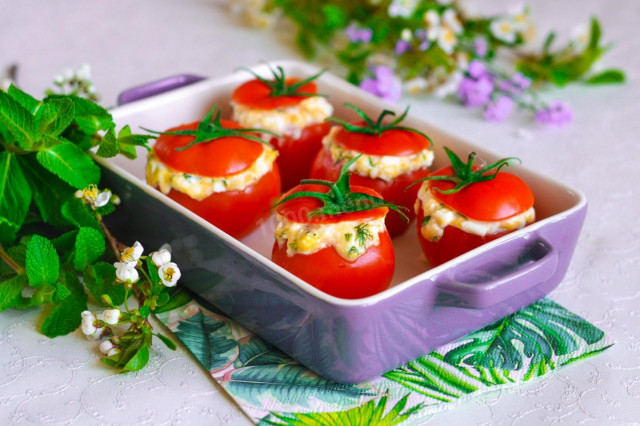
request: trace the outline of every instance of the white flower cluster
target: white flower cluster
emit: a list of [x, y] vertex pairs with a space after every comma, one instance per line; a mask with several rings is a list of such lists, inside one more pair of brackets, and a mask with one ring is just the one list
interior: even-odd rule
[[529, 36], [533, 31], [533, 26], [529, 19], [529, 9], [523, 5], [517, 5], [517, 6], [510, 8], [508, 15], [497, 18], [492, 21], [490, 25], [490, 29], [491, 33], [495, 38], [507, 43], [514, 43], [518, 34], [522, 35], [526, 39], [532, 38]]
[[109, 189], [102, 190], [101, 192], [95, 184], [90, 184], [89, 186], [81, 190], [77, 190], [75, 193], [75, 197], [82, 199], [85, 203], [90, 205], [93, 210], [100, 207], [104, 206], [110, 201], [114, 204], [119, 204], [119, 198], [111, 193]]
[[457, 35], [462, 34], [463, 28], [455, 10], [452, 8], [448, 8], [443, 11], [441, 15], [435, 10], [430, 10], [426, 12], [424, 17], [426, 28], [428, 41], [435, 41], [440, 48], [447, 54], [451, 54], [458, 43]]
[[72, 94], [85, 94], [89, 99], [96, 100], [98, 99], [97, 91], [94, 85], [90, 80], [91, 76], [91, 70], [89, 64], [81, 64], [75, 71], [70, 68], [65, 69], [63, 72], [56, 75], [53, 82], [64, 93], [65, 85]]
[[[115, 262], [117, 280], [124, 283], [133, 284], [139, 280], [139, 274], [137, 270], [140, 258], [144, 250], [141, 244], [136, 241], [133, 246], [127, 248], [121, 252], [120, 262]], [[171, 254], [169, 248], [164, 246], [159, 250], [150, 254], [152, 262], [158, 269], [158, 274], [163, 285], [167, 287], [174, 287], [181, 276], [181, 273], [177, 265], [171, 261]]]

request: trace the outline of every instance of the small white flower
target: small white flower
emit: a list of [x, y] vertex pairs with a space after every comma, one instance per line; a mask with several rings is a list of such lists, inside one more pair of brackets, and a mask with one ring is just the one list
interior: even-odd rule
[[80, 80], [89, 80], [91, 75], [91, 72], [90, 65], [85, 63], [86, 64], [81, 64], [78, 68], [76, 72], [76, 77]]
[[118, 281], [123, 282], [134, 283], [139, 280], [139, 272], [135, 269], [135, 265], [127, 262], [115, 262], [114, 265], [116, 268], [116, 276]]
[[84, 319], [86, 317], [94, 317], [95, 319], [95, 315], [90, 311], [86, 310], [81, 313], [81, 317]]
[[449, 78], [434, 91], [434, 95], [438, 98], [442, 99], [457, 92], [458, 87], [464, 76], [462, 71], [458, 70], [451, 74]]
[[82, 332], [88, 337], [98, 338], [102, 331], [102, 327], [98, 327], [94, 324], [97, 319], [91, 311], [85, 311], [81, 313], [82, 319], [81, 326]]
[[438, 38], [441, 29], [440, 22], [440, 15], [434, 10], [430, 10], [425, 13], [424, 19], [427, 26], [427, 38], [432, 41]]
[[111, 357], [115, 355], [120, 353], [122, 351], [118, 348], [114, 347], [115, 348], [112, 348], [105, 354], [109, 357]]
[[70, 80], [74, 78], [74, 71], [70, 68], [65, 68], [62, 73], [64, 80]]
[[442, 16], [442, 21], [444, 25], [449, 27], [455, 34], [460, 34], [463, 30], [461, 22], [459, 20], [455, 10], [450, 8], [445, 11]]
[[87, 89], [87, 93], [92, 94], [96, 94], [97, 92], [97, 90], [95, 86], [96, 85], [90, 84]]
[[572, 28], [571, 33], [571, 38], [573, 45], [573, 49], [577, 52], [582, 52], [587, 46], [589, 42], [590, 35], [590, 31], [588, 26], [583, 24]]
[[60, 85], [64, 84], [65, 80], [65, 77], [61, 74], [57, 74], [54, 78], [54, 83], [58, 85]]
[[428, 85], [427, 80], [421, 77], [416, 77], [408, 80], [404, 83], [404, 88], [406, 92], [413, 95], [418, 93], [423, 92], [427, 89]]
[[171, 262], [171, 253], [169, 250], [165, 249], [161, 249], [161, 250], [151, 253], [151, 257], [152, 261], [155, 266], [160, 267], [167, 263]]
[[513, 43], [516, 38], [516, 30], [511, 20], [507, 18], [501, 18], [495, 20], [491, 22], [490, 27], [491, 32], [494, 37], [507, 43]]
[[102, 342], [101, 342], [99, 346], [99, 350], [104, 354], [106, 354], [114, 347], [113, 343], [109, 340], [107, 340]]
[[112, 309], [108, 309], [103, 312], [103, 318], [104, 322], [110, 325], [115, 325], [118, 323], [120, 316], [121, 312], [118, 308], [114, 308]]
[[411, 40], [413, 36], [412, 31], [408, 28], [404, 28], [401, 33], [401, 39], [402, 39], [406, 41], [410, 41]]
[[181, 273], [177, 265], [173, 262], [169, 262], [160, 267], [158, 271], [159, 276], [163, 284], [167, 287], [171, 287], [175, 286], [177, 282], [181, 275]]
[[101, 207], [107, 204], [111, 198], [112, 194], [110, 190], [107, 190], [100, 192], [96, 198], [94, 204], [97, 207]]
[[128, 247], [122, 251], [121, 256], [121, 262], [128, 263], [133, 265], [137, 264], [138, 261], [143, 252], [143, 248], [141, 244], [137, 240], [132, 247]]
[[393, 18], [394, 17], [398, 17], [409, 18], [413, 14], [419, 3], [419, 0], [392, 0], [388, 8], [388, 15]]
[[443, 27], [438, 37], [437, 43], [440, 48], [447, 54], [451, 54], [457, 44], [457, 38], [454, 32], [448, 27]]
[[511, 18], [514, 27], [517, 32], [522, 32], [526, 30], [529, 25], [529, 9], [523, 4], [517, 4], [509, 7], [508, 12]]

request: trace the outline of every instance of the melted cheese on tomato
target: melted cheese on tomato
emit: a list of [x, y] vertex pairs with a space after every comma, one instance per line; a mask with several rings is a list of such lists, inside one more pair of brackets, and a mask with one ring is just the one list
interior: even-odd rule
[[[407, 156], [393, 156], [389, 155], [381, 156], [364, 154], [349, 167], [349, 170], [359, 175], [369, 177], [375, 179], [381, 179], [388, 182], [403, 174], [412, 172], [416, 170], [428, 168], [432, 163], [434, 158], [434, 154], [432, 150], [428, 148], [415, 154]], [[323, 145], [329, 152], [334, 162], [338, 162], [344, 159], [350, 160], [363, 153], [357, 151], [345, 149], [335, 142], [335, 134], [339, 131], [341, 131], [341, 127], [337, 126], [332, 128], [328, 135], [323, 140]]]
[[347, 260], [353, 261], [365, 253], [370, 247], [379, 245], [380, 241], [379, 233], [386, 231], [384, 217], [365, 222], [361, 221], [348, 221], [326, 224], [301, 223], [288, 220], [283, 216], [277, 213], [277, 224], [275, 232], [276, 240], [281, 247], [286, 244], [288, 257], [297, 254], [309, 255], [328, 247], [333, 247], [340, 256]]
[[214, 193], [230, 191], [241, 191], [258, 181], [273, 169], [274, 162], [278, 155], [277, 151], [263, 144], [263, 152], [250, 167], [238, 173], [222, 177], [206, 177], [177, 171], [161, 162], [151, 150], [149, 154], [145, 172], [148, 184], [158, 188], [165, 194], [174, 189], [188, 195], [192, 198], [201, 201]]
[[429, 241], [437, 241], [442, 237], [445, 226], [453, 226], [465, 232], [480, 236], [491, 235], [503, 232], [512, 231], [519, 229], [531, 223], [535, 220], [535, 211], [533, 207], [522, 213], [499, 221], [493, 221], [489, 222], [473, 220], [447, 207], [435, 198], [428, 186], [428, 182], [423, 182], [418, 193], [418, 197], [414, 207], [417, 215], [422, 208], [424, 219], [420, 228], [422, 236]]
[[[319, 123], [330, 117], [333, 112], [333, 107], [324, 97], [318, 96], [314, 96], [306, 98], [296, 105], [271, 110], [257, 109], [232, 102], [233, 112], [233, 119], [243, 127], [265, 129], [283, 136], [289, 136], [297, 139], [301, 137], [302, 130], [306, 127], [313, 124]], [[272, 135], [262, 135], [270, 139]]]

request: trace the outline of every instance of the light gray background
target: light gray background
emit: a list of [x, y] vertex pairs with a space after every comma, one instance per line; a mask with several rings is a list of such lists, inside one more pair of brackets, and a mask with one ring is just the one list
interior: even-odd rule
[[[567, 278], [550, 297], [604, 329], [618, 342], [602, 355], [557, 371], [548, 377], [512, 390], [492, 393], [425, 420], [430, 424], [640, 424], [640, 292], [638, 288], [640, 253], [640, 200], [638, 162], [640, 155], [640, 93], [638, 89], [640, 2], [633, 0], [532, 0], [533, 18], [542, 30], [558, 28], [562, 37], [568, 37], [571, 28], [595, 15], [601, 18], [605, 39], [615, 41], [615, 48], [603, 58], [606, 65], [625, 68], [629, 81], [623, 86], [588, 88], [577, 86], [544, 94], [549, 99], [562, 99], [571, 105], [577, 117], [571, 125], [560, 129], [533, 125], [523, 113], [503, 124], [484, 123], [477, 111], [467, 110], [454, 103], [427, 98], [403, 98], [402, 103], [412, 103], [412, 112], [456, 134], [501, 154], [521, 157], [526, 166], [585, 191], [589, 202], [589, 214]], [[0, 68], [18, 62], [20, 87], [37, 96], [49, 86], [54, 75], [66, 68], [89, 62], [103, 105], [111, 106], [122, 89], [173, 74], [187, 72], [215, 77], [231, 73], [235, 67], [272, 59], [301, 58], [290, 40], [291, 28], [285, 25], [269, 31], [248, 28], [230, 16], [223, 1], [185, 0], [89, 1], [0, 0]], [[135, 374], [116, 375], [101, 366], [90, 344], [77, 333], [50, 341], [34, 330], [37, 312], [9, 312], [0, 313], [0, 424], [245, 424], [249, 421], [184, 350], [174, 353], [156, 346], [149, 368]], [[507, 2], [492, 1], [484, 8], [506, 9]]]

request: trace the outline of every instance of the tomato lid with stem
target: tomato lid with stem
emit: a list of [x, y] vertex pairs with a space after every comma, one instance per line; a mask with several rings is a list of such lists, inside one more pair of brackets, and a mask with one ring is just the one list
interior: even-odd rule
[[258, 109], [270, 110], [298, 105], [299, 103], [312, 96], [325, 96], [317, 93], [317, 86], [313, 81], [326, 71], [326, 68], [312, 76], [305, 79], [293, 78], [287, 78], [282, 67], [277, 65], [276, 69], [269, 67], [269, 71], [272, 73], [273, 79], [265, 79], [250, 69], [243, 67], [238, 68], [248, 71], [256, 78], [245, 83], [236, 88], [232, 94], [232, 101], [238, 104], [248, 107]]
[[387, 155], [392, 156], [407, 156], [414, 155], [430, 147], [432, 143], [430, 137], [414, 128], [399, 125], [408, 115], [409, 106], [401, 115], [391, 122], [384, 123], [385, 116], [396, 116], [395, 112], [388, 110], [383, 110], [375, 122], [360, 109], [349, 102], [343, 105], [352, 109], [364, 120], [350, 123], [338, 118], [332, 117], [326, 120], [341, 124], [342, 128], [335, 134], [334, 141], [344, 148], [366, 154], [381, 156]]
[[214, 119], [213, 114], [216, 109], [215, 104], [202, 121], [185, 124], [168, 130], [164, 132], [157, 132], [148, 129], [144, 129], [159, 136], [152, 149], [157, 158], [166, 165], [178, 171], [205, 177], [224, 177], [239, 173], [251, 167], [263, 153], [264, 149], [263, 145], [271, 146], [266, 142], [260, 139], [256, 132], [274, 134], [263, 129], [250, 129], [242, 128], [235, 122], [221, 119], [221, 112], [218, 110]]
[[355, 220], [367, 221], [385, 216], [389, 209], [393, 210], [399, 214], [408, 221], [407, 217], [401, 210], [405, 208], [386, 201], [373, 189], [357, 186], [351, 187], [349, 180], [351, 175], [348, 169], [360, 156], [350, 160], [342, 167], [339, 178], [334, 182], [312, 179], [302, 180], [300, 184], [283, 195], [278, 203], [274, 207], [279, 214], [284, 216], [288, 219], [300, 223], [334, 223]]

